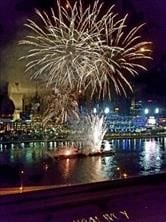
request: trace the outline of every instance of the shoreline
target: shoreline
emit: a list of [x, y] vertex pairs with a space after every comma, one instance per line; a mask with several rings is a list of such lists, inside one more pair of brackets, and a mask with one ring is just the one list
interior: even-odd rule
[[[149, 134], [141, 133], [137, 134], [135, 133], [131, 135], [132, 134], [115, 134], [111, 135], [110, 133], [107, 133], [104, 138], [104, 140], [108, 140], [123, 139], [143, 139], [158, 138], [162, 138], [166, 137], [166, 132], [158, 134]], [[40, 142], [46, 142], [44, 143], [51, 142], [81, 142], [84, 140], [77, 141], [66, 138], [58, 138], [58, 137], [54, 139], [26, 139], [10, 140], [6, 140], [4, 141], [0, 140], [0, 144], [4, 145], [7, 144], [27, 143]]]

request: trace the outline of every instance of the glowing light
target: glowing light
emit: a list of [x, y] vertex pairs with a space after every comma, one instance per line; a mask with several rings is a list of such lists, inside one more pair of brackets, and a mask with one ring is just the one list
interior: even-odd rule
[[144, 145], [144, 149], [142, 157], [142, 162], [143, 162], [142, 166], [143, 166], [145, 170], [148, 170], [156, 168], [157, 171], [159, 171], [162, 164], [162, 161], [160, 149], [160, 144], [156, 141], [153, 139], [149, 140], [145, 140]]
[[159, 108], [155, 108], [155, 114], [158, 114], [159, 112]]
[[143, 25], [134, 28], [129, 31], [126, 28], [126, 23], [127, 15], [119, 20], [117, 14], [112, 13], [114, 6], [110, 7], [102, 17], [101, 12], [103, 4], [97, 0], [86, 8], [82, 6], [81, 0], [72, 6], [69, 2], [63, 7], [59, 0], [57, 2], [58, 15], [57, 16], [52, 8], [49, 14], [35, 10], [41, 22], [35, 22], [29, 19], [26, 25], [31, 31], [32, 35], [27, 36], [19, 43], [25, 45], [32, 47], [27, 49], [27, 54], [21, 58], [27, 60], [26, 69], [27, 72], [31, 71], [31, 79], [40, 80], [52, 87], [54, 85], [56, 89], [74, 89], [78, 91], [81, 89], [88, 90], [92, 97], [96, 92], [100, 97], [106, 95], [111, 96], [112, 85], [116, 92], [126, 94], [126, 88], [132, 90], [132, 86], [128, 80], [129, 75], [136, 76], [140, 70], [147, 70], [141, 60], [150, 59], [150, 56], [146, 55], [141, 49], [147, 48], [152, 43], [144, 41], [140, 41], [140, 34], [138, 34]]
[[119, 111], [119, 107], [116, 107], [115, 110], [115, 112], [118, 112]]
[[155, 125], [156, 124], [156, 120], [154, 116], [150, 116], [148, 120], [148, 125]]
[[20, 175], [21, 173], [20, 178], [20, 188], [19, 186], [20, 193], [22, 193], [24, 188], [23, 183], [23, 178], [24, 170], [21, 170]]
[[108, 114], [110, 111], [109, 107], [106, 107], [104, 111], [105, 114]]
[[67, 2], [66, 5], [66, 9], [69, 9], [70, 6]]
[[69, 183], [68, 178], [71, 176], [75, 169], [77, 158], [69, 159], [71, 158], [67, 158], [65, 159], [60, 160], [62, 161], [58, 161], [58, 167], [61, 173], [64, 177], [66, 180], [66, 184], [68, 184]]
[[141, 47], [140, 50], [141, 52], [145, 52], [147, 50], [143, 47]]
[[84, 127], [84, 131], [82, 134], [83, 138], [85, 138], [84, 144], [84, 148], [83, 152], [88, 153], [86, 154], [93, 153], [101, 152], [101, 148], [102, 142], [107, 130], [106, 122], [104, 116], [94, 115], [88, 115], [86, 119], [86, 123]]
[[104, 151], [108, 151], [112, 149], [111, 145], [109, 141], [105, 140], [104, 143]]
[[147, 107], [144, 111], [145, 114], [148, 114], [149, 113], [149, 109]]
[[66, 150], [64, 154], [67, 156], [71, 155], [71, 151], [70, 150]]
[[25, 187], [21, 186], [19, 188], [20, 193], [22, 193], [24, 188]]
[[129, 176], [125, 173], [123, 173], [123, 177], [126, 178]]
[[46, 163], [44, 167], [45, 171], [49, 170], [48, 169], [48, 165]]
[[97, 113], [97, 109], [95, 107], [93, 110], [94, 115], [95, 114]]

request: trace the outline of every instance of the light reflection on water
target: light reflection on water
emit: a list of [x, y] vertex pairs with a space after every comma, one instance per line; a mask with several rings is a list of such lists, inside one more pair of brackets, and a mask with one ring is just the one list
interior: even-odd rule
[[162, 164], [162, 153], [160, 149], [160, 142], [153, 139], [151, 140], [146, 140], [144, 143], [144, 149], [142, 153], [141, 152], [140, 163], [146, 172], [147, 171], [152, 171], [159, 172]]
[[[0, 173], [3, 169], [3, 166], [9, 165], [13, 169], [24, 170], [24, 185], [52, 185], [84, 183], [115, 179], [122, 177], [125, 172], [129, 176], [144, 175], [152, 173], [158, 173], [161, 171], [166, 171], [166, 138], [161, 138], [159, 139], [132, 139], [105, 141], [106, 149], [110, 146], [115, 150], [115, 155], [107, 156], [97, 156], [82, 158], [70, 158], [57, 160], [48, 156], [49, 150], [53, 151], [57, 149], [58, 143], [54, 142], [48, 143], [45, 142], [13, 144], [0, 146]], [[15, 184], [16, 182], [8, 179], [0, 178], [0, 182], [0, 186], [9, 186]], [[13, 172], [9, 170], [8, 173]], [[0, 174], [0, 177], [4, 176]]]

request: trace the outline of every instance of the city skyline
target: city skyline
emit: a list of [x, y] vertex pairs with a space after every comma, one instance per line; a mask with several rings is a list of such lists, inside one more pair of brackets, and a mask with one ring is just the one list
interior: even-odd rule
[[6, 0], [0, 2], [0, 197], [0, 221], [4, 222], [13, 221], [21, 222], [40, 221], [75, 222], [138, 221], [163, 222], [166, 217], [165, 191], [166, 157], [166, 48], [165, 40], [166, 36], [165, 20], [166, 16], [166, 4], [163, 0], [102, 0], [85, 0]]

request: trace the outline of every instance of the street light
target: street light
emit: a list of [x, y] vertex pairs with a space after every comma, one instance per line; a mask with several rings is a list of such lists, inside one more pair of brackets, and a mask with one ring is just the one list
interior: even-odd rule
[[110, 111], [109, 107], [106, 107], [104, 111], [105, 114], [108, 114]]
[[20, 175], [20, 187], [19, 188], [20, 192], [23, 192], [24, 185], [23, 182], [23, 178], [24, 170], [21, 170]]
[[155, 108], [155, 114], [158, 114], [159, 112], [159, 108]]
[[147, 114], [149, 113], [149, 109], [147, 108], [145, 108], [144, 113]]

